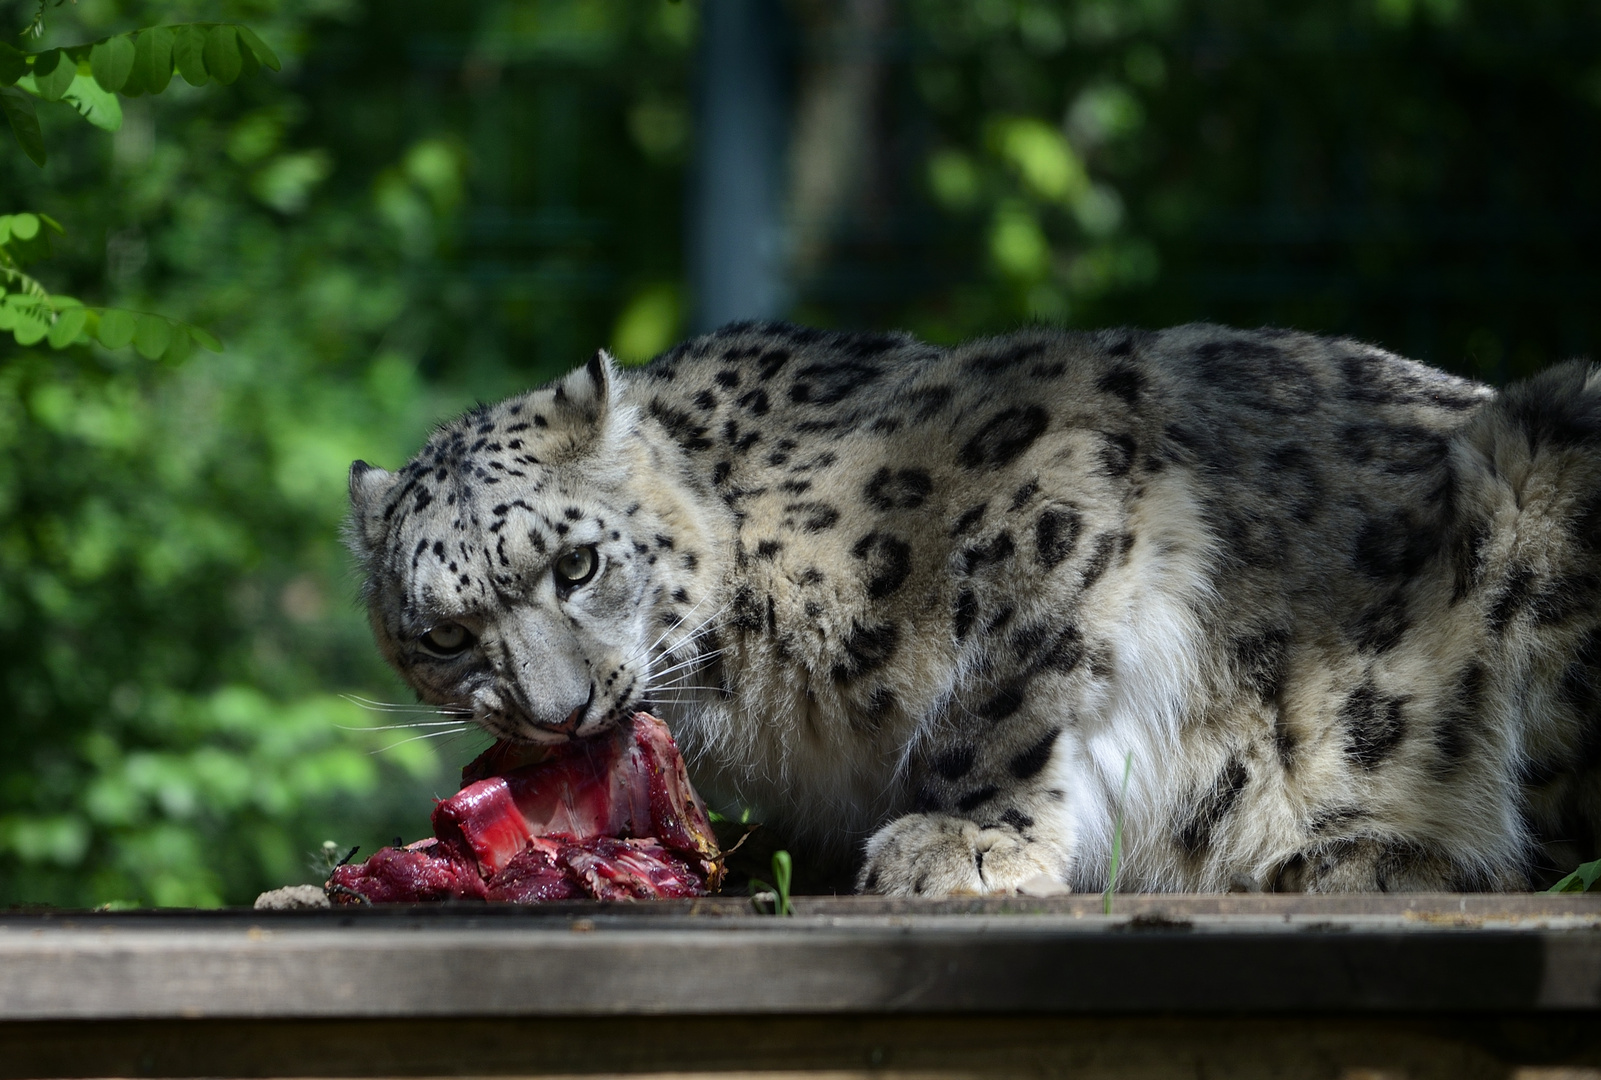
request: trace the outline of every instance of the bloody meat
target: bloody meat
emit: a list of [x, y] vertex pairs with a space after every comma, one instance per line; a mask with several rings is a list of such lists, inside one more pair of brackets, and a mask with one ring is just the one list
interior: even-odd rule
[[497, 743], [463, 770], [464, 787], [455, 795], [437, 803], [432, 816], [435, 836], [403, 847], [386, 848], [362, 863], [337, 867], [325, 888], [334, 903], [384, 903], [465, 900], [532, 902], [580, 898], [639, 899], [704, 895], [718, 886], [722, 872], [721, 856], [703, 804], [690, 785], [682, 758], [663, 723], [640, 712], [630, 725], [596, 739], [545, 748]]

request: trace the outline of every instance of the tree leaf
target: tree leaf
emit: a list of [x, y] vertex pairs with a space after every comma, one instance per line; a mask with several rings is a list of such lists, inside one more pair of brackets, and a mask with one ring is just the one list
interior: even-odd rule
[[173, 70], [173, 35], [167, 28], [158, 26], [141, 31], [135, 41], [135, 61], [130, 81], [137, 80], [141, 89], [146, 93], [159, 94], [168, 86]]
[[39, 54], [35, 61], [32, 74], [38, 94], [43, 100], [50, 101], [60, 100], [76, 76], [76, 64], [59, 49], [52, 49]]
[[129, 344], [134, 338], [137, 326], [134, 314], [120, 309], [106, 309], [101, 313], [97, 335], [101, 344], [109, 349], [119, 349]]
[[195, 343], [186, 324], [176, 324], [173, 328], [171, 340], [167, 348], [165, 356], [166, 361], [173, 364], [181, 364], [192, 356], [195, 350]]
[[122, 110], [115, 94], [103, 88], [94, 77], [80, 72], [63, 98], [72, 105], [88, 122], [106, 131], [116, 131], [121, 128], [123, 117]]
[[119, 35], [94, 45], [90, 57], [91, 69], [95, 80], [104, 90], [114, 93], [121, 91], [126, 84], [133, 67], [136, 51], [133, 41], [126, 35]]
[[80, 306], [71, 306], [58, 312], [55, 322], [50, 328], [48, 334], [49, 343], [53, 348], [62, 349], [73, 343], [83, 330], [87, 321], [87, 310]]
[[5, 307], [11, 311], [12, 333], [19, 345], [30, 346], [43, 339], [49, 331], [48, 307], [42, 299], [13, 294], [5, 297]]
[[10, 224], [10, 231], [12, 235], [22, 240], [30, 240], [37, 236], [40, 226], [40, 220], [35, 214], [24, 212], [12, 216]]
[[166, 350], [171, 339], [172, 326], [164, 317], [140, 313], [137, 317], [137, 327], [132, 341], [136, 350], [144, 358], [152, 360], [159, 358]]
[[1601, 860], [1580, 865], [1576, 870], [1560, 880], [1547, 891], [1553, 893], [1587, 892], [1594, 888], [1601, 876]]
[[48, 334], [48, 325], [41, 320], [28, 319], [23, 317], [19, 311], [17, 322], [12, 332], [17, 344], [24, 346], [31, 346], [36, 344]]
[[235, 28], [227, 23], [213, 26], [206, 34], [203, 55], [206, 70], [218, 82], [225, 85], [233, 83], [239, 76], [242, 65]]
[[185, 81], [194, 86], [203, 86], [208, 79], [203, 56], [206, 38], [205, 32], [197, 26], [190, 24], [177, 27], [174, 31], [173, 57], [176, 68]]
[[281, 63], [275, 54], [249, 27], [236, 25], [236, 31], [240, 40], [251, 52], [259, 62], [274, 71], [281, 71]]
[[253, 53], [241, 43], [239, 54], [241, 62], [240, 78], [253, 78], [261, 69], [262, 65]]
[[186, 331], [194, 338], [196, 342], [211, 352], [220, 353], [224, 350], [220, 340], [208, 331], [198, 326], [186, 324]]
[[27, 73], [26, 54], [0, 40], [0, 86], [10, 86]]

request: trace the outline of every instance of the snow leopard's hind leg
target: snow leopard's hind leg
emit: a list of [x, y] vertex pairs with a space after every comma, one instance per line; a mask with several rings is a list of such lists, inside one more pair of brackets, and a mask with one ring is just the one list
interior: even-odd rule
[[1526, 887], [1523, 876], [1514, 869], [1495, 874], [1464, 866], [1439, 851], [1404, 841], [1365, 838], [1335, 841], [1309, 850], [1288, 860], [1268, 884], [1272, 891], [1311, 892], [1462, 892], [1520, 890]]
[[1516, 770], [1524, 818], [1531, 831], [1530, 882], [1538, 888], [1549, 884], [1580, 862], [1601, 857], [1601, 366], [1576, 361], [1557, 366], [1510, 387], [1463, 433], [1485, 460], [1503, 492], [1500, 518], [1517, 520], [1511, 539], [1500, 547], [1487, 542], [1466, 574], [1476, 587], [1466, 602], [1479, 601], [1490, 631], [1507, 654], [1522, 661], [1526, 674]]
[[1410, 785], [1390, 791], [1386, 813], [1369, 822], [1372, 831], [1310, 844], [1285, 860], [1268, 887], [1308, 891], [1399, 890], [1467, 891], [1521, 889], [1548, 883], [1582, 859], [1594, 858], [1601, 829], [1601, 368], [1570, 362], [1507, 388], [1452, 439], [1449, 470], [1452, 513], [1440, 547], [1414, 584], [1419, 626], [1394, 653], [1409, 675], [1396, 708], [1410, 730], [1425, 737], [1397, 753], [1413, 772]]
[[[1323, 790], [1337, 790], [1354, 809], [1344, 836], [1310, 836], [1262, 882], [1268, 888], [1315, 891], [1467, 891], [1521, 889], [1548, 883], [1583, 859], [1596, 858], [1601, 825], [1601, 369], [1572, 362], [1507, 388], [1453, 435], [1438, 487], [1445, 515], [1434, 524], [1420, 567], [1405, 583], [1409, 630], [1364, 669], [1384, 676], [1375, 689], [1365, 683], [1339, 707], [1342, 738], [1356, 756]], [[1377, 760], [1362, 741], [1377, 731], [1386, 741], [1387, 753]]]

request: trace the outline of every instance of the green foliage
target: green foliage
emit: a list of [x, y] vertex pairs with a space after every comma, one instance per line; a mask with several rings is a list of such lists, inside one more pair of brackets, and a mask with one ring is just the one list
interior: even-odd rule
[[1601, 859], [1583, 864], [1554, 884], [1547, 892], [1553, 893], [1581, 893], [1594, 889], [1601, 880]]
[[49, 215], [24, 213], [0, 215], [0, 331], [10, 331], [18, 346], [32, 346], [44, 341], [54, 350], [94, 341], [111, 350], [131, 345], [144, 359], [181, 362], [189, 357], [197, 344], [211, 351], [221, 352], [221, 343], [205, 329], [159, 315], [116, 308], [87, 307], [75, 298], [50, 294], [37, 279], [21, 271], [21, 267], [49, 253], [49, 232], [64, 235], [65, 229]]
[[0, 105], [20, 147], [35, 164], [43, 166], [47, 158], [42, 134], [31, 98], [23, 91], [12, 86], [0, 87]]
[[249, 28], [233, 24], [192, 23], [152, 27], [83, 44], [24, 53], [0, 41], [0, 90], [7, 118], [21, 148], [40, 167], [48, 160], [31, 100], [16, 90], [49, 102], [66, 100], [94, 125], [113, 132], [121, 128], [122, 112], [115, 94], [131, 97], [162, 92], [168, 86], [175, 67], [189, 85], [201, 86], [212, 80], [226, 86], [264, 66], [276, 71], [282, 67], [275, 53]]
[[790, 916], [794, 914], [790, 893], [793, 870], [792, 858], [787, 850], [778, 850], [772, 856], [772, 883], [753, 878], [750, 885], [753, 906], [759, 911], [777, 916]]
[[[943, 342], [1036, 319], [1077, 326], [1166, 326], [1197, 319], [1347, 333], [1476, 377], [1502, 381], [1574, 355], [1601, 353], [1601, 308], [1593, 303], [1601, 161], [1589, 148], [1601, 144], [1601, 7], [1579, 0], [1526, 5], [1515, 0], [1317, 0], [1282, 6], [1245, 1], [906, 0], [898, 27], [901, 52], [883, 51], [887, 124], [861, 150], [875, 154], [876, 177], [905, 176], [892, 218], [871, 209], [885, 201], [880, 179], [865, 207], [837, 221], [838, 256], [799, 284], [801, 314], [814, 322], [903, 326]], [[888, 229], [908, 238], [885, 251]]]
[[[454, 773], [483, 743], [411, 739], [341, 696], [408, 700], [373, 650], [338, 534], [352, 458], [399, 465], [434, 423], [472, 402], [543, 380], [606, 341], [629, 295], [676, 274], [679, 158], [646, 155], [622, 121], [575, 142], [570, 124], [644, 100], [668, 115], [686, 99], [687, 5], [585, 4], [532, 20], [519, 5], [483, 9], [481, 39], [462, 41], [457, 10], [259, 3], [238, 15], [282, 53], [284, 75], [208, 85], [178, 85], [195, 51], [161, 57], [161, 34], [128, 30], [167, 15], [165, 6], [85, 1], [53, 12], [37, 53], [78, 41], [133, 43], [119, 129], [109, 134], [82, 122], [70, 107], [9, 86], [33, 105], [51, 154], [44, 170], [0, 147], [1, 210], [68, 223], [47, 250], [27, 253], [27, 270], [49, 296], [83, 298], [85, 324], [63, 350], [0, 339], [0, 681], [9, 712], [0, 723], [0, 903], [248, 903], [258, 890], [325, 877], [316, 861], [327, 837], [366, 847], [427, 834], [431, 796], [455, 790]], [[481, 91], [452, 78], [440, 93], [413, 94], [405, 57], [416, 41], [445, 42], [451, 65], [492, 53], [506, 80], [547, 103], [498, 113], [510, 132], [475, 123]], [[216, 327], [229, 350], [172, 358], [177, 325]], [[481, 162], [512, 145], [517, 183], [497, 189]], [[168, 353], [149, 361], [161, 335], [141, 315], [170, 319]], [[103, 50], [97, 65], [111, 83], [126, 58]], [[539, 210], [542, 200], [581, 199], [572, 210]], [[209, 29], [197, 59], [214, 75]], [[92, 45], [87, 76], [99, 85]]]
[[[33, 105], [18, 89], [48, 101], [66, 101], [94, 126], [116, 132], [124, 119], [115, 93], [136, 94], [163, 89], [170, 75], [168, 38], [204, 39], [207, 60], [190, 64], [200, 86], [209, 76], [224, 84], [235, 81], [248, 58], [252, 69], [265, 62], [276, 71], [281, 66], [274, 54], [247, 28], [208, 24], [204, 26], [155, 27], [78, 46], [27, 54], [0, 42], [0, 93], [8, 94], [6, 114], [20, 146], [36, 165], [45, 166], [46, 154]], [[155, 314], [87, 307], [72, 297], [51, 296], [37, 279], [20, 271], [22, 266], [48, 252], [48, 233], [42, 232], [41, 221], [60, 235], [66, 231], [50, 216], [25, 213], [0, 215], [0, 331], [10, 331], [18, 345], [31, 346], [43, 340], [56, 350], [93, 339], [110, 349], [131, 345], [146, 359], [186, 360], [197, 343], [218, 352], [222, 345], [208, 331]], [[138, 79], [130, 81], [138, 51], [133, 37], [148, 38]], [[42, 32], [45, 7], [42, 3], [28, 31], [36, 36]]]

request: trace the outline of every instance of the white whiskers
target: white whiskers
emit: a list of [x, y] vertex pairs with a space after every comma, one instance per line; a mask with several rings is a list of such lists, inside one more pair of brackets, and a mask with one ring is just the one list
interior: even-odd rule
[[379, 701], [352, 694], [341, 694], [342, 698], [353, 703], [370, 712], [395, 715], [410, 715], [420, 717], [440, 717], [444, 719], [417, 719], [410, 722], [364, 726], [334, 724], [337, 729], [347, 731], [387, 731], [433, 729], [389, 744], [368, 752], [374, 756], [415, 741], [470, 734], [475, 728], [470, 710], [421, 704], [410, 704]]
[[397, 703], [377, 701], [352, 694], [341, 694], [340, 697], [369, 711], [378, 712], [424, 714], [466, 717], [471, 715], [468, 709], [432, 706], [421, 703]]
[[716, 659], [722, 655], [723, 650], [719, 649], [709, 653], [698, 655], [690, 659], [681, 661], [659, 671], [652, 672], [651, 679], [653, 684], [663, 677], [679, 672], [699, 667]]
[[450, 736], [456, 736], [471, 733], [466, 725], [452, 730], [429, 732], [395, 742], [371, 751], [370, 755], [375, 756], [411, 742]]
[[[683, 652], [694, 647], [697, 641], [730, 606], [725, 603], [687, 630], [679, 640], [660, 655], [659, 659], [668, 662], [667, 666], [649, 672], [641, 691], [641, 699], [654, 705], [678, 705], [693, 704], [695, 699], [692, 695], [701, 692], [717, 694], [727, 693], [723, 687], [702, 685], [697, 680], [704, 677], [706, 667], [719, 659], [724, 653], [722, 647], [680, 658]], [[674, 625], [661, 634], [649, 645], [635, 653], [634, 659], [650, 653], [673, 633], [682, 629], [689, 619], [712, 595], [709, 591]]]
[[363, 726], [341, 725], [334, 725], [337, 729], [351, 731], [376, 731], [410, 729], [437, 727], [449, 727], [459, 729], [464, 729], [471, 726], [471, 720], [447, 720], [445, 721], [420, 721], [416, 723]]
[[[680, 628], [713, 594], [710, 590], [673, 625], [668, 627], [649, 644], [638, 650], [624, 661], [625, 665], [649, 654], [669, 636]], [[696, 636], [728, 609], [726, 603], [704, 619], [685, 635], [684, 639], [679, 644], [667, 650], [670, 653], [694, 640]]]

